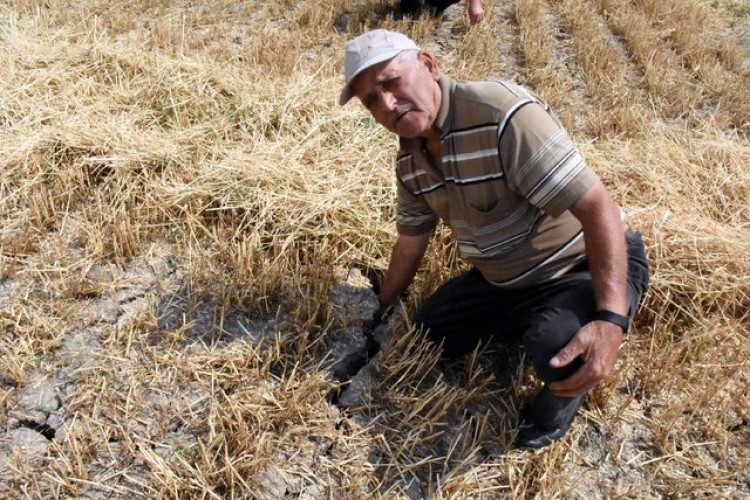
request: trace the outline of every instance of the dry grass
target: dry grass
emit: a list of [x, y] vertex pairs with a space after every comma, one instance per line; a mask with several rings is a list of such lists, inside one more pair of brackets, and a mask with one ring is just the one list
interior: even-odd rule
[[584, 75], [587, 95], [595, 104], [596, 111], [588, 118], [590, 131], [595, 137], [606, 136], [621, 136], [634, 137], [641, 133], [649, 121], [649, 111], [643, 104], [643, 99], [638, 89], [636, 75], [632, 75], [630, 67], [624, 53], [618, 47], [596, 12], [592, 10], [588, 2], [580, 0], [566, 0], [558, 5], [557, 12], [562, 19], [567, 30], [571, 33], [578, 66]]
[[[393, 3], [356, 0], [309, 2], [7, 2], [0, 7], [0, 417], [0, 496], [31, 498], [279, 498], [349, 498], [360, 496], [411, 498], [750, 496], [750, 377], [750, 148], [747, 141], [749, 47], [738, 27], [747, 26], [742, 4], [730, 1], [486, 1], [487, 21], [470, 29], [458, 5], [443, 19], [394, 20]], [[398, 335], [369, 369], [384, 382], [366, 392], [362, 405], [344, 411], [325, 400], [334, 385], [324, 367], [328, 342], [349, 324], [330, 294], [339, 269], [384, 267], [393, 238], [394, 194], [392, 163], [395, 141], [355, 104], [338, 108], [343, 43], [354, 34], [377, 25], [406, 31], [437, 55], [447, 73], [460, 78], [515, 76], [549, 99], [581, 141], [581, 150], [646, 237], [653, 284], [613, 377], [592, 393], [589, 406], [563, 442], [536, 453], [510, 450], [519, 404], [538, 384], [523, 361], [492, 350], [447, 367], [403, 319], [395, 324]], [[438, 284], [462, 268], [446, 230], [439, 231], [405, 306], [407, 316]]]
[[644, 75], [653, 106], [665, 117], [684, 118], [701, 104], [703, 97], [674, 52], [663, 39], [663, 31], [653, 25], [650, 18], [633, 6], [607, 0], [600, 0], [599, 8], [614, 32], [624, 40], [630, 52]]
[[707, 93], [719, 101], [723, 113], [715, 118], [721, 127], [730, 126], [747, 130], [750, 125], [750, 75], [746, 67], [747, 50], [736, 38], [720, 15], [704, 4], [682, 0], [672, 0], [664, 2], [656, 2], [648, 0], [638, 0], [643, 8], [663, 23], [669, 31], [669, 39], [679, 53], [683, 56], [685, 64], [704, 85]]
[[537, 0], [515, 2], [514, 7], [514, 18], [518, 27], [519, 48], [523, 59], [526, 75], [525, 83], [539, 91], [554, 109], [564, 109], [565, 97], [570, 95], [573, 86], [564, 76], [560, 74], [559, 67], [555, 68], [554, 52], [556, 32], [547, 24], [545, 6], [544, 2]]

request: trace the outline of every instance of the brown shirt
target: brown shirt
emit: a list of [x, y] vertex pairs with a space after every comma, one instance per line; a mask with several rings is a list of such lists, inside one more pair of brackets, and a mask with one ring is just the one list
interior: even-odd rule
[[398, 184], [397, 228], [400, 234], [415, 235], [433, 232], [439, 218], [448, 224], [457, 241], [460, 255], [476, 266], [488, 281], [503, 287], [519, 287], [561, 275], [586, 256], [580, 223], [567, 209], [589, 189], [597, 178], [579, 154], [562, 126], [546, 104], [531, 92], [514, 84], [499, 82], [463, 83], [442, 77], [440, 82], [443, 96], [436, 123], [441, 132], [442, 159], [434, 165], [422, 139], [401, 139], [396, 165]]

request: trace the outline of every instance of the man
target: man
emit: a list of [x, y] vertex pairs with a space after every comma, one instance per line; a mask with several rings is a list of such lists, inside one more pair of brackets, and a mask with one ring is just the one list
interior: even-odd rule
[[[401, 0], [400, 5], [402, 14], [414, 15], [425, 9], [430, 10], [435, 14], [439, 15], [451, 5], [458, 3], [459, 0]], [[469, 17], [470, 24], [473, 25], [480, 23], [484, 18], [484, 11], [480, 0], [465, 0], [466, 10]]]
[[620, 344], [648, 283], [648, 269], [641, 236], [623, 225], [621, 211], [598, 178], [580, 156], [559, 121], [538, 97], [518, 85], [500, 82], [456, 82], [441, 74], [435, 59], [402, 34], [376, 29], [347, 43], [345, 58], [346, 84], [340, 96], [340, 105], [356, 95], [378, 122], [401, 138], [395, 166], [398, 180], [397, 223], [398, 237], [378, 296], [384, 311], [413, 280], [439, 218], [451, 228], [461, 256], [475, 267], [441, 286], [416, 314], [415, 323], [452, 358], [473, 350], [480, 342], [521, 340], [544, 387], [523, 412], [516, 444], [522, 447], [540, 448], [564, 436], [588, 391], [612, 372]]

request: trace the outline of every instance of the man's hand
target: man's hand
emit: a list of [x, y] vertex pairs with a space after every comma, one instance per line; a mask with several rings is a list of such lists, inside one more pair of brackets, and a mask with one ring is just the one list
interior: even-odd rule
[[473, 25], [480, 23], [484, 18], [484, 11], [480, 0], [467, 0], [468, 4], [467, 7], [467, 11], [469, 16], [470, 24]]
[[365, 331], [370, 333], [374, 332], [379, 325], [387, 320], [394, 308], [394, 305], [386, 306], [381, 305], [373, 314], [372, 318], [363, 321], [363, 327]]
[[621, 327], [605, 321], [593, 321], [581, 328], [569, 343], [550, 360], [550, 367], [557, 368], [568, 365], [580, 355], [583, 362], [582, 366], [572, 375], [564, 380], [552, 383], [548, 386], [556, 396], [572, 397], [584, 394], [612, 373], [623, 337]]

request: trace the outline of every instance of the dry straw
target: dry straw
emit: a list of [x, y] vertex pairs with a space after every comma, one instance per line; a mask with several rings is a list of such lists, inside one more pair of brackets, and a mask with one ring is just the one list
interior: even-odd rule
[[[200, 6], [164, 0], [156, 3], [82, 2], [75, 4], [15, 2], [0, 7], [0, 409], [0, 497], [272, 498], [290, 495], [308, 498], [476, 498], [552, 496], [737, 497], [747, 493], [750, 331], [750, 151], [747, 140], [747, 49], [705, 1], [612, 2], [484, 2], [488, 22], [469, 28], [458, 4], [442, 18], [395, 19], [392, 1], [218, 2]], [[397, 143], [356, 104], [338, 107], [342, 49], [347, 38], [376, 25], [407, 32], [435, 54], [446, 73], [463, 79], [511, 75], [549, 98], [581, 141], [579, 148], [645, 237], [653, 283], [612, 378], [593, 391], [586, 409], [563, 441], [537, 453], [510, 450], [520, 404], [539, 386], [527, 364], [490, 348], [448, 367], [410, 326], [407, 317], [438, 285], [464, 268], [447, 229], [439, 228], [390, 341], [369, 368], [383, 382], [367, 389], [359, 406], [343, 410], [325, 399], [334, 387], [322, 363], [329, 340], [343, 324], [329, 293], [340, 268], [384, 269], [394, 237], [395, 188], [391, 165]], [[34, 455], [19, 441], [34, 436]]]

